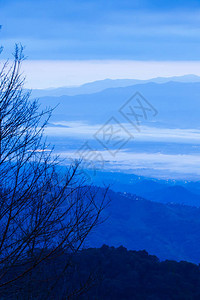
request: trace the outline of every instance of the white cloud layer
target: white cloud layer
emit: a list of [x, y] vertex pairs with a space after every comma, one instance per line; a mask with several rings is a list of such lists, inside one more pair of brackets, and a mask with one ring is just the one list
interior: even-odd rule
[[[133, 173], [145, 174], [149, 176], [153, 176], [169, 178], [183, 178], [189, 176], [189, 178], [195, 178], [200, 176], [200, 155], [196, 154], [195, 155], [177, 154], [148, 153], [133, 153], [124, 151], [120, 151], [114, 158], [109, 155], [108, 151], [98, 151], [99, 155], [98, 157], [102, 156], [102, 164], [100, 160], [97, 161], [93, 160], [87, 166], [103, 170], [121, 171]], [[80, 158], [75, 151], [70, 151], [68, 152], [61, 152], [60, 157], [68, 160], [70, 158], [71, 163], [71, 159], [76, 159]], [[91, 155], [92, 158], [92, 152]]]
[[[134, 131], [132, 126], [126, 123], [122, 123], [123, 127], [130, 132], [137, 141], [159, 141], [172, 142], [179, 143], [177, 142], [196, 143], [200, 143], [200, 129], [178, 129], [161, 128], [142, 126], [140, 128], [141, 132]], [[52, 123], [57, 127], [46, 127], [46, 134], [49, 136], [53, 136], [68, 137], [82, 139], [92, 139], [94, 134], [101, 128], [103, 124], [90, 125], [85, 122], [67, 122], [63, 121], [59, 122]], [[126, 132], [120, 132], [118, 134], [120, 138], [126, 137], [127, 136]]]
[[[200, 176], [200, 144], [200, 130], [194, 129], [173, 129], [149, 127], [141, 126], [141, 132], [135, 133], [134, 140], [132, 141], [153, 142], [164, 142], [177, 143], [175, 149], [175, 153], [164, 153], [158, 152], [159, 147], [155, 146], [154, 153], [147, 153], [144, 148], [138, 149], [127, 143], [126, 146], [113, 157], [107, 150], [104, 150], [100, 147], [96, 152], [88, 150], [91, 153], [87, 154], [86, 160], [89, 167], [92, 159], [91, 166], [102, 167], [103, 164], [103, 170], [108, 170], [128, 172], [141, 175], [145, 175], [160, 178], [180, 178], [195, 179]], [[53, 127], [48, 127], [46, 133], [50, 136], [62, 137], [66, 141], [72, 138], [78, 139], [80, 144], [80, 139], [82, 139], [83, 145], [88, 138], [90, 145], [91, 139], [94, 139], [93, 134], [102, 126], [99, 124], [92, 126], [82, 122], [60, 122], [54, 124], [59, 127]], [[80, 153], [77, 149], [64, 151], [60, 151], [58, 146], [58, 153], [62, 159], [66, 159], [66, 162], [72, 159], [80, 159]], [[181, 143], [189, 144], [192, 150], [194, 144], [197, 151], [194, 153], [180, 153], [179, 147]], [[123, 124], [127, 130], [131, 130], [128, 124]], [[60, 127], [58, 125], [67, 126], [69, 127]], [[76, 142], [71, 144], [75, 146]], [[94, 157], [98, 157], [98, 160]], [[89, 160], [89, 165], [88, 162], [88, 156]]]

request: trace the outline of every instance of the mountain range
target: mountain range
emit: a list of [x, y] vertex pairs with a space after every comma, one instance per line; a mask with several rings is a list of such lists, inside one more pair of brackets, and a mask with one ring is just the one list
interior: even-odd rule
[[171, 128], [191, 128], [195, 129], [200, 128], [199, 116], [200, 106], [200, 82], [182, 83], [184, 82], [173, 82], [172, 81], [165, 83], [155, 83], [151, 82], [124, 87], [111, 88], [92, 94], [87, 94], [72, 96], [63, 95], [59, 97], [48, 96], [40, 98], [41, 107], [56, 107], [52, 117], [52, 121], [79, 121], [81, 120], [93, 124], [105, 122], [114, 115], [118, 118], [120, 122], [128, 122], [119, 113], [120, 108], [134, 95], [138, 92], [156, 109], [158, 113], [154, 118], [150, 117], [146, 120], [142, 119], [142, 124], [148, 126]]
[[83, 94], [90, 94], [99, 92], [109, 88], [125, 87], [130, 86], [137, 84], [144, 84], [149, 82], [160, 83], [164, 83], [172, 81], [177, 82], [200, 82], [200, 76], [199, 76], [191, 74], [189, 75], [169, 77], [159, 77], [145, 80], [133, 79], [106, 79], [92, 82], [86, 83], [80, 86], [68, 87], [64, 87], [44, 89], [33, 89], [32, 92], [32, 97], [39, 97], [50, 96], [57, 97], [65, 95], [71, 96]]

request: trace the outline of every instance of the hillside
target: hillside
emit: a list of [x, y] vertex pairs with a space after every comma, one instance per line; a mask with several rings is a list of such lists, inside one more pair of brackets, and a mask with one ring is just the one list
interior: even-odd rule
[[91, 234], [90, 241], [85, 245], [100, 247], [103, 243], [117, 247], [122, 245], [130, 249], [140, 250], [145, 249], [151, 254], [155, 254], [161, 259], [166, 259], [185, 260], [197, 263], [200, 263], [200, 209], [195, 207], [185, 206], [187, 205], [164, 204], [146, 200], [138, 196], [129, 194], [111, 192], [110, 190], [109, 195], [111, 202], [105, 213], [104, 217], [108, 219], [98, 227], [94, 235]]
[[158, 202], [163, 203], [174, 203], [192, 206], [196, 206], [199, 207], [200, 205], [200, 196], [193, 193], [189, 191], [185, 188], [181, 186], [173, 186], [169, 187], [166, 187], [149, 193], [146, 191], [142, 193], [141, 191], [141, 195], [145, 196], [147, 199]]
[[[119, 110], [122, 105], [133, 95], [137, 92], [139, 92], [157, 109], [158, 114], [154, 120], [154, 126], [159, 126], [173, 128], [199, 128], [199, 114], [200, 104], [199, 100], [200, 94], [200, 83], [198, 82], [185, 83], [177, 82], [170, 82], [158, 84], [151, 82], [150, 83], [133, 85], [133, 86], [114, 88], [107, 89], [103, 91], [91, 94], [86, 94], [73, 96], [45, 97], [40, 98], [40, 101], [43, 107], [49, 106], [54, 107], [58, 104], [60, 105], [54, 110], [53, 120], [60, 121], [82, 120], [93, 123], [104, 122]], [[146, 122], [149, 126], [150, 119]]]

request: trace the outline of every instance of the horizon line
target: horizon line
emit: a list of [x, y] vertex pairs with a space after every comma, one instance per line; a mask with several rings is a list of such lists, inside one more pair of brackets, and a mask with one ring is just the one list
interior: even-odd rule
[[189, 75], [200, 76], [200, 61], [157, 61], [111, 60], [81, 60], [83, 61], [75, 60], [24, 60], [22, 67], [22, 71], [26, 78], [26, 88], [37, 89], [41, 89], [78, 86], [82, 85], [86, 83], [108, 79], [114, 80], [118, 79], [147, 80], [153, 79], [161, 77], [164, 78], [185, 76]]

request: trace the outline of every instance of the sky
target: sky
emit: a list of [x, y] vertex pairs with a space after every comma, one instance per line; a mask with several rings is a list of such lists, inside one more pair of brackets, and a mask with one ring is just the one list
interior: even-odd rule
[[[15, 43], [20, 43], [25, 46], [25, 53], [27, 60], [25, 70], [27, 74], [27, 87], [42, 88], [54, 86], [71, 85], [77, 85], [89, 81], [107, 78], [115, 78], [117, 73], [118, 78], [147, 78], [159, 76], [170, 76], [191, 73], [200, 75], [199, 68], [195, 67], [195, 63], [198, 63], [200, 56], [200, 0], [173, 0], [165, 1], [159, 0], [78, 0], [74, 1], [70, 0], [0, 0], [0, 23], [2, 27], [0, 34], [1, 44], [5, 47], [0, 59], [7, 59], [13, 51]], [[111, 64], [101, 72], [98, 67], [101, 63], [105, 65]], [[182, 63], [181, 74], [177, 70], [177, 62]], [[123, 67], [125, 62], [132, 62], [128, 70]], [[74, 70], [78, 62], [81, 70]], [[66, 68], [63, 73], [62, 62]], [[154, 65], [158, 66], [160, 62], [159, 68], [154, 69]], [[147, 67], [144, 67], [144, 62], [147, 62]], [[84, 64], [79, 64], [81, 60]]]

